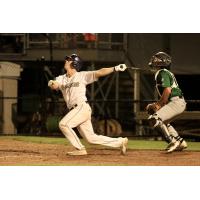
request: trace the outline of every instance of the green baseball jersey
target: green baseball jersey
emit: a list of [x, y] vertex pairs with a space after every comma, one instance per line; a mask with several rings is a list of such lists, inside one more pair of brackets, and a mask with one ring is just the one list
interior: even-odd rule
[[176, 96], [182, 96], [183, 94], [180, 88], [179, 87], [175, 77], [173, 73], [166, 69], [160, 69], [162, 70], [158, 70], [155, 75], [156, 87], [157, 91], [160, 97], [161, 95], [162, 97], [162, 94], [165, 88], [167, 87], [171, 87], [172, 89], [172, 91], [170, 95], [169, 99]]

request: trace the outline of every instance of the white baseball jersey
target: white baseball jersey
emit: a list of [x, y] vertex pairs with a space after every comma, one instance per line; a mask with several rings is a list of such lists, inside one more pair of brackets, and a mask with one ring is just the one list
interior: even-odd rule
[[76, 72], [73, 76], [69, 77], [66, 74], [56, 77], [56, 81], [57, 81], [59, 85], [59, 89], [60, 89], [63, 95], [65, 101], [69, 109], [73, 107], [75, 104], [79, 104], [83, 102], [87, 101], [86, 92], [86, 85], [98, 80], [95, 76], [95, 72], [93, 71], [83, 71], [81, 72]]

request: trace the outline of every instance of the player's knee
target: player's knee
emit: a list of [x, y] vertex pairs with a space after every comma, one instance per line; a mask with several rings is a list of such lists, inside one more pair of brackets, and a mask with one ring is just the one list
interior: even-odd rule
[[59, 127], [61, 131], [63, 128], [68, 128], [68, 127], [67, 123], [65, 123], [61, 120], [59, 123]]
[[59, 123], [59, 128], [61, 131], [64, 126], [63, 122], [61, 120]]
[[160, 124], [161, 120], [156, 114], [152, 115], [148, 118], [149, 127], [150, 126], [152, 128], [154, 128], [158, 126]]

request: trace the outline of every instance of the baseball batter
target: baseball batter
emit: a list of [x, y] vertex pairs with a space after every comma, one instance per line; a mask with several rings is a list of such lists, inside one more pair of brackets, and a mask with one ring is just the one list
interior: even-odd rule
[[[187, 148], [187, 144], [184, 139], [180, 137], [178, 133], [173, 127], [170, 123], [173, 119], [179, 115], [184, 111], [186, 107], [186, 103], [184, 99], [182, 91], [179, 87], [175, 77], [173, 73], [166, 69], [170, 67], [171, 63], [171, 57], [164, 52], [157, 52], [150, 60], [149, 65], [155, 73], [156, 89], [160, 98], [158, 102], [148, 105], [146, 109], [150, 115], [148, 119], [150, 126], [156, 129], [163, 134], [167, 142], [169, 143], [166, 149], [167, 152], [180, 151]], [[155, 111], [152, 113], [152, 109]]]
[[58, 76], [55, 80], [50, 80], [48, 84], [49, 87], [54, 90], [60, 90], [62, 93], [65, 101], [69, 110], [69, 112], [63, 117], [59, 123], [59, 127], [62, 132], [65, 136], [75, 148], [75, 150], [66, 154], [71, 155], [88, 155], [84, 145], [81, 142], [79, 138], [73, 129], [76, 127], [83, 138], [88, 142], [92, 144], [98, 144], [116, 148], [119, 148], [122, 154], [126, 154], [128, 139], [120, 137], [118, 138], [113, 138], [95, 134], [93, 128], [91, 121], [91, 115], [92, 111], [90, 106], [87, 102], [86, 93], [86, 86], [98, 80], [99, 77], [103, 77], [116, 71], [125, 71], [127, 67], [125, 64], [121, 64], [114, 67], [104, 68], [94, 71], [80, 71], [82, 65], [82, 61], [80, 57], [75, 54], [70, 55], [72, 56], [66, 56], [65, 61], [64, 69], [66, 70], [66, 74]]

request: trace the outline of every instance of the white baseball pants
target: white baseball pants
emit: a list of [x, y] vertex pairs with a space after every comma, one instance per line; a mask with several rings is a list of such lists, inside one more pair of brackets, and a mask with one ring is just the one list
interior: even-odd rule
[[161, 120], [165, 123], [166, 123], [173, 120], [175, 118], [179, 115], [184, 111], [186, 107], [186, 103], [184, 99], [182, 98], [177, 97], [173, 97], [169, 103], [164, 106], [159, 110], [156, 113]]
[[78, 105], [63, 117], [61, 121], [59, 123], [59, 127], [65, 136], [76, 149], [81, 149], [85, 148], [78, 137], [73, 128], [77, 127], [82, 137], [88, 142], [92, 144], [98, 144], [106, 146], [113, 147], [117, 148], [121, 146], [122, 142], [122, 138], [121, 137], [117, 138], [111, 138], [106, 136], [100, 135], [95, 134], [92, 126], [91, 119], [91, 112], [92, 114], [91, 108], [89, 104], [85, 102], [82, 103]]
[[180, 136], [179, 135], [175, 129], [174, 128], [174, 127], [169, 124], [170, 122], [171, 121], [172, 121], [177, 117], [184, 111], [186, 107], [186, 103], [184, 99], [182, 98], [177, 97], [173, 97], [169, 103], [161, 108], [161, 109], [156, 112], [157, 116], [163, 121], [166, 126], [167, 130], [168, 128], [169, 135], [170, 135], [174, 137]]

